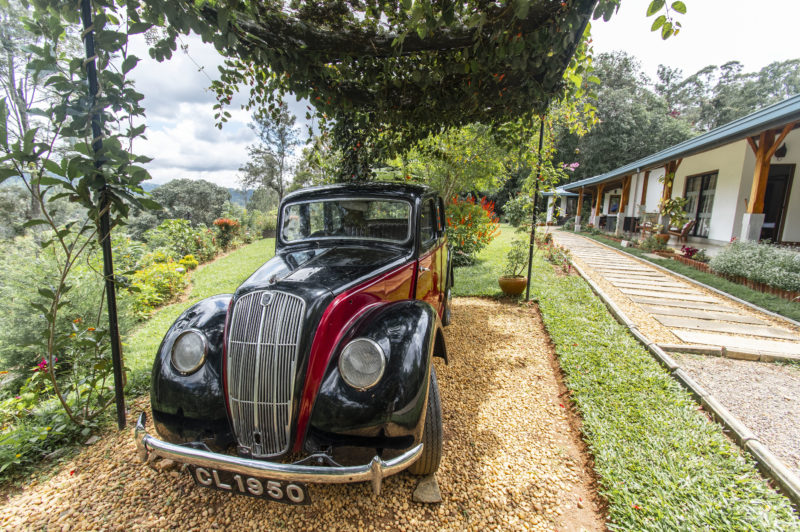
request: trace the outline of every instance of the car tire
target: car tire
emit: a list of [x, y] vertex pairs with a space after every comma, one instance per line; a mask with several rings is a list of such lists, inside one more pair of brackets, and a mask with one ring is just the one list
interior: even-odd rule
[[428, 402], [421, 443], [424, 445], [422, 453], [418, 460], [409, 467], [408, 471], [414, 475], [427, 476], [436, 472], [441, 461], [443, 438], [441, 407], [438, 385], [434, 368], [431, 367]]
[[452, 312], [451, 308], [452, 300], [451, 289], [447, 288], [444, 300], [444, 307], [442, 313], [442, 325], [447, 326], [451, 324], [452, 320]]

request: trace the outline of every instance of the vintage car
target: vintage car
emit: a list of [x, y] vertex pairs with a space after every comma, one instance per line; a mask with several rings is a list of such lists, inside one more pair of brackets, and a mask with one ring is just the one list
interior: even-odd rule
[[[438, 470], [442, 449], [441, 407], [432, 357], [448, 358], [442, 329], [450, 320], [452, 276], [450, 252], [445, 235], [445, 206], [441, 198], [428, 187], [393, 184], [362, 184], [309, 188], [287, 195], [279, 209], [275, 254], [233, 293], [209, 297], [186, 310], [168, 330], [157, 354], [152, 372], [151, 399], [153, 422], [160, 439], [146, 433], [143, 413], [134, 432], [141, 460], [154, 455], [186, 464], [197, 485], [294, 504], [309, 503], [307, 483], [340, 483], [370, 481], [377, 495], [384, 477], [408, 468], [412, 474], [429, 475]], [[359, 462], [347, 465], [337, 454], [354, 448], [368, 453]]]

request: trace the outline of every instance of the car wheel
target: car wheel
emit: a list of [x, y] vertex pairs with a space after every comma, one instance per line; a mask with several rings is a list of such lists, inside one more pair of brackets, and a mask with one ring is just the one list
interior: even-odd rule
[[451, 288], [448, 288], [445, 295], [444, 302], [444, 308], [442, 314], [442, 325], [447, 326], [451, 324], [452, 320], [452, 314], [451, 305], [452, 301]]
[[415, 475], [431, 475], [437, 471], [441, 460], [443, 435], [441, 409], [438, 385], [434, 368], [432, 366], [431, 371], [428, 402], [421, 443], [425, 446], [419, 459], [408, 468], [409, 472]]

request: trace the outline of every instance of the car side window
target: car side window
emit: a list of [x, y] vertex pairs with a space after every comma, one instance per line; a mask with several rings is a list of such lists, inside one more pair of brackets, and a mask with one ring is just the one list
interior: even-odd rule
[[424, 202], [420, 216], [420, 243], [422, 248], [426, 249], [435, 241], [437, 224], [436, 219], [436, 211], [433, 200], [429, 199]]
[[440, 236], [444, 234], [446, 229], [446, 217], [444, 203], [442, 198], [438, 196], [437, 202], [438, 220]]

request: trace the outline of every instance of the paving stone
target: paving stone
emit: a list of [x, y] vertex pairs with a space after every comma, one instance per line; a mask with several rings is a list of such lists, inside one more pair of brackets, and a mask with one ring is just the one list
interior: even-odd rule
[[652, 297], [662, 297], [666, 299], [691, 301], [700, 302], [717, 302], [717, 300], [708, 296], [696, 294], [680, 294], [668, 292], [657, 292], [644, 289], [622, 288], [621, 287], [620, 292], [629, 295]]
[[603, 276], [608, 281], [613, 283], [618, 282], [623, 282], [647, 286], [656, 284], [660, 286], [679, 288], [690, 288], [689, 286], [683, 283], [676, 282], [655, 278], [647, 278], [611, 276]]
[[767, 325], [767, 323], [749, 315], [739, 314], [731, 312], [705, 311], [676, 307], [667, 307], [663, 308], [653, 305], [648, 305], [642, 304], [641, 307], [648, 312], [655, 315], [678, 316], [696, 318], [704, 320], [713, 320], [761, 325]]
[[659, 293], [695, 295], [700, 295], [697, 291], [685, 286], [681, 287], [669, 286], [664, 286], [660, 283], [647, 284], [631, 282], [632, 281], [613, 281], [612, 284], [619, 288], [627, 288], [641, 290], [646, 290]]
[[655, 318], [664, 325], [671, 327], [736, 334], [740, 335], [759, 336], [800, 341], [800, 337], [790, 332], [776, 327], [745, 324], [735, 324], [718, 321], [702, 320], [694, 318], [660, 315], [656, 315]]
[[657, 305], [679, 308], [683, 308], [699, 310], [705, 310], [725, 312], [730, 312], [731, 308], [719, 303], [714, 303], [691, 301], [684, 301], [650, 297], [631, 297], [631, 300], [638, 304]]
[[716, 345], [728, 347], [735, 351], [737, 347], [769, 352], [796, 355], [800, 355], [800, 342], [783, 342], [771, 340], [754, 339], [722, 334], [683, 330], [674, 330], [674, 334], [683, 341], [690, 343], [694, 343], [708, 345]]

